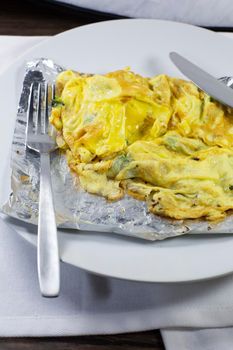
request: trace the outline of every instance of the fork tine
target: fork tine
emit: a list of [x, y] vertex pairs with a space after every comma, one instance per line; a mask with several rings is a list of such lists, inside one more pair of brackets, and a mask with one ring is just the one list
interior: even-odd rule
[[40, 134], [41, 132], [41, 83], [38, 83], [37, 94], [37, 99], [36, 104], [37, 108], [36, 108], [35, 125], [35, 132], [36, 134]]
[[53, 82], [52, 87], [52, 99], [56, 98], [55, 97], [56, 89], [55, 90], [55, 85]]
[[26, 130], [27, 136], [29, 133], [33, 133], [33, 108], [34, 90], [34, 83], [32, 83], [30, 87], [30, 89], [28, 101], [27, 118], [27, 125]]
[[[49, 95], [50, 95], [50, 101], [48, 101], [48, 98], [47, 101], [47, 124], [48, 122], [47, 133], [50, 126], [51, 129], [51, 125], [49, 123], [49, 114], [50, 116], [53, 101], [55, 98], [56, 92], [56, 88], [55, 83], [52, 83], [50, 87], [50, 90], [48, 84], [47, 87], [47, 99]], [[51, 92], [51, 96], [49, 93], [49, 89]], [[52, 129], [52, 135], [53, 133], [53, 127]]]
[[49, 118], [49, 112], [48, 108], [49, 110], [48, 101], [48, 91], [49, 87], [47, 82], [46, 81], [45, 86], [44, 99], [45, 105], [44, 116], [45, 118], [43, 126], [42, 133], [44, 133], [44, 134], [48, 132]]

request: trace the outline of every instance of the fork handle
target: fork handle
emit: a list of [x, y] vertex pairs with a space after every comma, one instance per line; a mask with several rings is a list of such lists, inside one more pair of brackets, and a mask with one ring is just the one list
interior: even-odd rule
[[53, 200], [50, 167], [50, 157], [49, 153], [41, 153], [40, 158], [41, 163], [40, 178], [39, 212], [38, 233], [38, 247], [37, 251], [38, 273], [41, 294], [46, 297], [54, 297], [58, 296], [60, 288], [60, 274], [59, 253], [56, 221]]

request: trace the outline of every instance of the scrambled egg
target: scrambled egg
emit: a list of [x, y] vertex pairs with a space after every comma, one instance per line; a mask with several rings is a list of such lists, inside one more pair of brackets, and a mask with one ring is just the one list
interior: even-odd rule
[[117, 200], [123, 197], [126, 193], [138, 199], [146, 201], [149, 209], [152, 213], [177, 219], [197, 218], [204, 217], [209, 220], [218, 220], [224, 218], [227, 211], [233, 208], [233, 111], [216, 102], [190, 82], [161, 75], [150, 78], [145, 78], [126, 69], [102, 75], [85, 75], [69, 71], [62, 72], [57, 78], [57, 93], [50, 119], [51, 124], [57, 129], [57, 142], [59, 147], [66, 152], [68, 163], [72, 171], [77, 174], [81, 185], [88, 192], [105, 197], [109, 200]]

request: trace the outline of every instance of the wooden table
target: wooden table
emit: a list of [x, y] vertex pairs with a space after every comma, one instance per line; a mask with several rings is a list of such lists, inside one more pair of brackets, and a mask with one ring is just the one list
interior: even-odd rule
[[[0, 3], [0, 35], [53, 35], [68, 29], [90, 23], [113, 18], [113, 16], [109, 16], [92, 13], [86, 13], [82, 11], [78, 11], [74, 13], [71, 9], [59, 8], [47, 4], [47, 2], [40, 0], [40, 5], [36, 4], [36, 1], [2, 0]], [[0, 338], [0, 350], [24, 350], [28, 349], [33, 350], [46, 350], [50, 349], [63, 350], [116, 350], [120, 349], [129, 350], [147, 350], [151, 349], [158, 350], [163, 350], [164, 348], [159, 331], [154, 331], [121, 335], [101, 336], [95, 336], [51, 338]]]

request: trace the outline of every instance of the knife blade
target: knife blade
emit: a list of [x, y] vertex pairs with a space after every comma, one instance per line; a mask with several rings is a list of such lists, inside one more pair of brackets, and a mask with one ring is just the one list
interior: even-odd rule
[[216, 100], [224, 104], [233, 108], [233, 89], [227, 86], [222, 82], [218, 80], [208, 73], [176, 52], [170, 52], [169, 56], [171, 60], [181, 72], [202, 90]]

